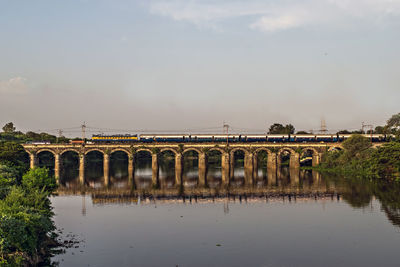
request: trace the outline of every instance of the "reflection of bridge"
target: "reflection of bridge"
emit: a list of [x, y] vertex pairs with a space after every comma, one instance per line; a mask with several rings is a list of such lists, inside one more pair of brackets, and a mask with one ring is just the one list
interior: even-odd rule
[[207, 159], [210, 152], [216, 151], [220, 154], [221, 162], [222, 182], [227, 185], [233, 177], [235, 156], [235, 151], [242, 151], [244, 155], [244, 167], [246, 184], [252, 184], [258, 173], [258, 156], [263, 150], [267, 156], [266, 163], [268, 171], [274, 173], [279, 177], [279, 173], [281, 166], [281, 156], [284, 154], [290, 155], [289, 165], [291, 172], [296, 172], [299, 170], [301, 157], [305, 155], [312, 158], [312, 165], [315, 166], [320, 162], [321, 157], [324, 152], [335, 148], [340, 149], [342, 144], [336, 143], [282, 143], [278, 144], [264, 143], [236, 143], [227, 145], [223, 145], [212, 143], [191, 144], [183, 143], [152, 143], [150, 144], [87, 144], [83, 145], [65, 144], [45, 144], [41, 145], [29, 144], [23, 145], [25, 149], [30, 155], [30, 164], [31, 168], [37, 166], [39, 154], [46, 151], [54, 154], [55, 166], [55, 176], [59, 179], [61, 170], [60, 157], [66, 152], [73, 152], [79, 155], [79, 178], [81, 183], [85, 183], [85, 158], [87, 154], [93, 151], [97, 151], [103, 154], [103, 163], [105, 184], [109, 184], [110, 155], [115, 152], [121, 151], [127, 154], [128, 158], [128, 170], [129, 180], [133, 181], [134, 175], [134, 163], [138, 152], [145, 151], [151, 155], [152, 161], [152, 180], [153, 184], [158, 185], [159, 181], [159, 154], [165, 151], [171, 151], [175, 156], [175, 184], [179, 186], [182, 182], [183, 164], [183, 159], [188, 151], [194, 151], [198, 156], [198, 167], [199, 185], [206, 185], [207, 169]]

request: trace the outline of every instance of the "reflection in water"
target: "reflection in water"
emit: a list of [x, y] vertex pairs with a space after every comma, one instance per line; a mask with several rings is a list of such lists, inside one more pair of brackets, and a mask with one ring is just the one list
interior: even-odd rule
[[[170, 153], [161, 153], [159, 165], [159, 187], [152, 187], [152, 155], [145, 151], [135, 161], [133, 182], [128, 176], [127, 156], [116, 153], [111, 155], [109, 183], [105, 183], [103, 171], [103, 156], [94, 151], [87, 154], [85, 184], [81, 185], [78, 176], [78, 160], [74, 154], [65, 153], [62, 158], [63, 171], [57, 197], [52, 199], [55, 210], [57, 226], [82, 235], [86, 242], [82, 247], [69, 249], [66, 254], [53, 257], [62, 266], [182, 266], [348, 266], [380, 266], [383, 261], [385, 266], [397, 266], [400, 235], [392, 228], [400, 229], [400, 185], [393, 184], [323, 176], [315, 171], [297, 170], [284, 166], [278, 170], [269, 170], [263, 157], [258, 163], [258, 168], [254, 173], [253, 183], [248, 183], [245, 178], [243, 159], [238, 156], [229, 185], [222, 184], [220, 153], [216, 151], [209, 154], [206, 175], [206, 184], [199, 183], [198, 152], [189, 151], [185, 153], [181, 186], [175, 185], [175, 158]], [[222, 243], [221, 248], [215, 245]]]
[[136, 160], [134, 184], [129, 182], [127, 164], [128, 160], [125, 154], [114, 153], [111, 159], [110, 183], [105, 185], [103, 175], [103, 164], [102, 155], [93, 151], [87, 155], [86, 174], [86, 183], [83, 187], [79, 182], [77, 165], [78, 160], [74, 154], [65, 153], [62, 158], [63, 170], [59, 194], [76, 194], [87, 193], [91, 194], [93, 203], [135, 202], [139, 199], [177, 200], [186, 201], [186, 199], [197, 201], [207, 199], [224, 199], [229, 201], [234, 200], [251, 199], [286, 198], [291, 201], [301, 198], [312, 198], [316, 199], [323, 198], [342, 199], [356, 209], [368, 207], [375, 196], [381, 203], [381, 208], [394, 225], [400, 226], [400, 186], [381, 182], [364, 181], [357, 179], [348, 179], [329, 177], [322, 178], [320, 174], [314, 171], [304, 170], [298, 171], [291, 169], [287, 166], [275, 171], [268, 170], [265, 165], [259, 164], [257, 175], [254, 179], [255, 183], [251, 187], [245, 184], [242, 157], [235, 161], [233, 178], [228, 186], [221, 183], [221, 162], [218, 156], [218, 152], [209, 157], [207, 173], [207, 186], [200, 186], [198, 182], [198, 158], [197, 153], [188, 153], [184, 162], [183, 183], [179, 188], [175, 186], [175, 160], [173, 154], [164, 153], [160, 162], [160, 188], [156, 189], [152, 187], [151, 155], [144, 152], [144, 157], [140, 157]]
[[[268, 171], [256, 178], [258, 182], [250, 186], [238, 183], [227, 186], [217, 183], [207, 187], [198, 185], [196, 169], [197, 162], [186, 163], [185, 179], [193, 184], [183, 183], [181, 187], [170, 186], [169, 182], [160, 182], [160, 188], [129, 185], [129, 177], [115, 175], [124, 171], [113, 170], [108, 187], [101, 183], [97, 186], [92, 186], [99, 178], [94, 173], [83, 188], [74, 179], [64, 183], [59, 189], [57, 197], [52, 198], [57, 226], [78, 235], [86, 241], [78, 248], [68, 249], [66, 253], [52, 258], [63, 266], [262, 266], [398, 266], [398, 253], [400, 218], [400, 190], [399, 185], [333, 177], [322, 177], [319, 173], [302, 170], [295, 173], [287, 168], [282, 168], [279, 176]], [[151, 164], [137, 164], [136, 176], [141, 173], [148, 174], [141, 177], [136, 177], [136, 181], [146, 181], [151, 184]], [[169, 181], [168, 170], [164, 168], [161, 180]], [[113, 168], [119, 167], [117, 161]], [[188, 168], [192, 163], [193, 169]]]

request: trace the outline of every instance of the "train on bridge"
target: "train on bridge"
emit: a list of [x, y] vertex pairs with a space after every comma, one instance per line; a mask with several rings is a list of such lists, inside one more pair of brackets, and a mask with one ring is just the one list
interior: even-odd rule
[[[99, 143], [161, 143], [165, 142], [180, 143], [203, 143], [207, 142], [224, 143], [228, 142], [233, 143], [239, 142], [244, 143], [268, 142], [271, 143], [288, 143], [292, 142], [301, 143], [342, 142], [350, 137], [352, 134], [281, 134], [271, 134], [267, 135], [257, 134], [181, 134], [151, 134], [131, 135], [127, 134], [109, 135], [100, 134], [96, 135], [93, 135], [91, 140], [88, 142]], [[383, 142], [388, 141], [394, 137], [393, 135], [377, 134], [364, 134], [365, 137], [369, 138], [373, 142]]]

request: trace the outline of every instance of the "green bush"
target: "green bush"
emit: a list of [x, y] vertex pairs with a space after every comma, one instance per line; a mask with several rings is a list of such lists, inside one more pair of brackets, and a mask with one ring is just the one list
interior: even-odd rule
[[[49, 177], [47, 169], [43, 168], [38, 168], [29, 171], [23, 176], [21, 185], [8, 185], [9, 188], [7, 193], [0, 201], [0, 263], [9, 265], [20, 266], [21, 258], [26, 262], [32, 261], [40, 252], [55, 229], [54, 223], [52, 219], [54, 215], [50, 203], [49, 196], [57, 186], [54, 177]], [[8, 181], [5, 177], [3, 180]]]
[[23, 175], [22, 180], [22, 186], [28, 190], [36, 189], [39, 190], [47, 192], [49, 196], [57, 187], [56, 179], [52, 176], [50, 176], [48, 170], [45, 168], [35, 168], [30, 170], [25, 174]]
[[400, 180], [400, 143], [396, 142], [391, 142], [381, 146], [376, 149], [371, 148], [371, 143], [369, 139], [359, 135], [353, 135], [343, 143], [344, 151], [334, 151], [326, 153], [323, 157], [322, 162], [318, 168], [323, 171], [337, 173], [344, 175], [348, 175], [380, 179], [381, 178], [392, 180]]

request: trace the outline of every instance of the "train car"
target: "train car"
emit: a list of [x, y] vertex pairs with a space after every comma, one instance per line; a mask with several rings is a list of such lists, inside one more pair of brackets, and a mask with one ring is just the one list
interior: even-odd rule
[[25, 143], [28, 143], [26, 144], [40, 145], [51, 144], [51, 142], [49, 141], [29, 141]]
[[290, 141], [294, 142], [301, 142], [305, 143], [310, 142], [316, 142], [316, 137], [315, 135], [307, 134], [297, 134], [290, 137], [293, 137], [293, 140]]
[[274, 134], [270, 135], [267, 135], [267, 142], [274, 142], [272, 143], [281, 142], [287, 142], [289, 139], [289, 135], [281, 134]]
[[142, 142], [146, 143], [155, 142], [190, 142], [191, 136], [187, 134], [183, 135], [162, 134], [161, 134], [143, 134], [139, 136], [139, 141]]
[[145, 135], [141, 134], [139, 137], [139, 141], [144, 143], [148, 143], [155, 142], [155, 135], [147, 135], [149, 134]]
[[240, 142], [242, 137], [241, 135], [231, 134], [216, 134], [212, 136], [213, 143], [214, 142], [227, 142], [227, 140], [228, 138], [228, 142], [232, 143], [233, 142]]
[[316, 135], [316, 141], [319, 142], [333, 142], [334, 138], [333, 139], [333, 135], [325, 134], [318, 134], [320, 135]]
[[386, 135], [382, 134], [363, 134], [363, 136], [369, 139], [371, 139], [372, 142], [382, 142], [386, 141]]
[[122, 143], [137, 142], [138, 140], [138, 138], [136, 134], [134, 135], [127, 134], [107, 135], [100, 134], [96, 135], [93, 135], [91, 141], [95, 143], [115, 143], [122, 142]]
[[154, 137], [154, 141], [157, 142], [183, 142], [184, 140], [184, 136], [182, 135], [155, 135]]
[[[219, 140], [214, 138], [216, 137], [215, 136], [206, 134], [199, 134], [197, 135], [191, 135], [191, 142], [219, 142]], [[226, 135], [225, 137], [225, 142], [226, 140]]]
[[265, 142], [267, 141], [267, 137], [266, 135], [262, 135], [250, 134], [251, 135], [246, 135], [245, 140], [245, 142]]
[[85, 143], [84, 140], [70, 140], [69, 143], [72, 144], [84, 144]]

